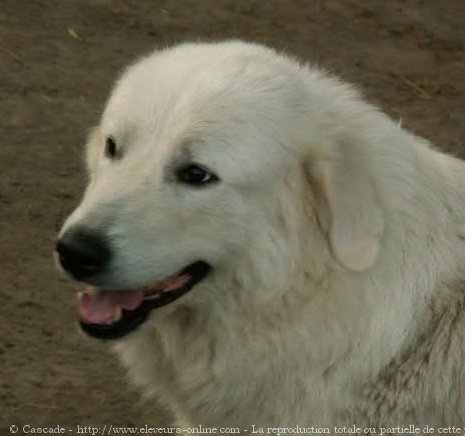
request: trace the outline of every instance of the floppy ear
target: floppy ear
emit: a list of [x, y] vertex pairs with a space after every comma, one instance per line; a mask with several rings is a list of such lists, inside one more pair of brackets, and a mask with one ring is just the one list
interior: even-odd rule
[[376, 260], [380, 250], [384, 227], [383, 211], [377, 200], [375, 187], [369, 165], [364, 161], [365, 155], [356, 152], [356, 148], [349, 147], [345, 144], [342, 144], [335, 154], [319, 162], [319, 170], [321, 186], [327, 207], [329, 206], [329, 228], [328, 237], [332, 253], [347, 269], [356, 272], [364, 271], [371, 267]]
[[86, 165], [88, 173], [89, 178], [93, 178], [92, 177], [96, 171], [98, 159], [98, 155], [102, 152], [102, 141], [100, 127], [96, 126], [91, 128], [88, 137], [86, 147]]

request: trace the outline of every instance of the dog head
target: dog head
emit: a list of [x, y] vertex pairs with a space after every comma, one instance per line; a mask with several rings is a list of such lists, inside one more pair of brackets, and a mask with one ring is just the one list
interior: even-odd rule
[[174, 304], [193, 304], [213, 298], [226, 298], [223, 289], [249, 289], [248, 299], [272, 297], [273, 289], [282, 290], [306, 256], [314, 265], [337, 260], [350, 271], [364, 271], [376, 260], [383, 228], [382, 215], [376, 202], [375, 189], [364, 171], [349, 132], [338, 128], [333, 98], [354, 98], [350, 90], [305, 68], [267, 48], [251, 44], [231, 42], [216, 44], [186, 44], [150, 55], [127, 69], [117, 83], [104, 112], [99, 126], [92, 131], [87, 148], [87, 161], [90, 181], [81, 203], [68, 219], [60, 232], [57, 249], [61, 265], [74, 278], [89, 285], [79, 302], [83, 328], [92, 335], [107, 338], [123, 336], [143, 322], [154, 308]]

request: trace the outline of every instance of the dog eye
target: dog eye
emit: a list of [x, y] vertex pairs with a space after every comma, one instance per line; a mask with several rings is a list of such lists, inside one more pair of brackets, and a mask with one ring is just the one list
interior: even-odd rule
[[110, 159], [114, 159], [117, 155], [117, 148], [116, 143], [113, 137], [109, 136], [106, 140], [105, 149], [105, 156]]
[[218, 180], [218, 177], [205, 169], [195, 164], [191, 164], [178, 170], [177, 175], [178, 181], [186, 184], [193, 185], [205, 185], [213, 182]]

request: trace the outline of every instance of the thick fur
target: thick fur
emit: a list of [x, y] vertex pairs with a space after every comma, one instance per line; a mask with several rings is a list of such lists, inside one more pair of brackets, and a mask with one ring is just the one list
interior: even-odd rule
[[[106, 233], [115, 249], [111, 272], [97, 283], [108, 288], [136, 288], [164, 278], [199, 258], [210, 262], [214, 271], [183, 298], [154, 312], [140, 329], [115, 345], [133, 380], [147, 393], [159, 395], [173, 409], [181, 425], [233, 426], [251, 430], [251, 425], [269, 427], [355, 425], [376, 427], [414, 424], [435, 426], [465, 425], [464, 385], [465, 339], [464, 294], [465, 238], [465, 166], [462, 161], [441, 153], [362, 100], [353, 88], [322, 72], [262, 46], [234, 41], [208, 44], [185, 44], [149, 55], [127, 69], [115, 86], [98, 128], [93, 131], [88, 144], [88, 163], [91, 181], [82, 202], [63, 227], [84, 223]], [[174, 176], [176, 168], [190, 162], [201, 163], [216, 173], [221, 181], [201, 188], [183, 185]], [[115, 137], [119, 157], [113, 161], [104, 156], [105, 137]]]

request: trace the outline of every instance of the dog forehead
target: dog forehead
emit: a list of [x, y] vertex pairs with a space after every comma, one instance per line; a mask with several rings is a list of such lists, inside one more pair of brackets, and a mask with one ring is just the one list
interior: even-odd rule
[[245, 43], [223, 43], [219, 44], [189, 44], [153, 54], [141, 60], [129, 68], [117, 83], [104, 112], [101, 126], [104, 136], [115, 135], [123, 148], [137, 148], [147, 156], [147, 161], [159, 166], [190, 160], [179, 156], [187, 156], [212, 168], [233, 179], [258, 178], [262, 170], [270, 174], [288, 162], [294, 128], [294, 112], [303, 98], [297, 65], [268, 48]]
[[255, 124], [265, 118], [273, 123], [285, 122], [283, 115], [283, 106], [295, 106], [295, 99], [301, 97], [293, 87], [291, 70], [296, 69], [293, 63], [279, 56], [272, 50], [261, 46], [236, 42], [214, 44], [186, 44], [164, 51], [154, 53], [140, 60], [128, 68], [117, 83], [109, 100], [103, 116], [103, 124], [113, 124], [112, 128], [129, 129], [135, 125], [145, 126], [151, 130], [161, 130], [168, 128], [171, 133], [188, 128], [200, 128], [206, 124], [223, 123], [253, 118]]

